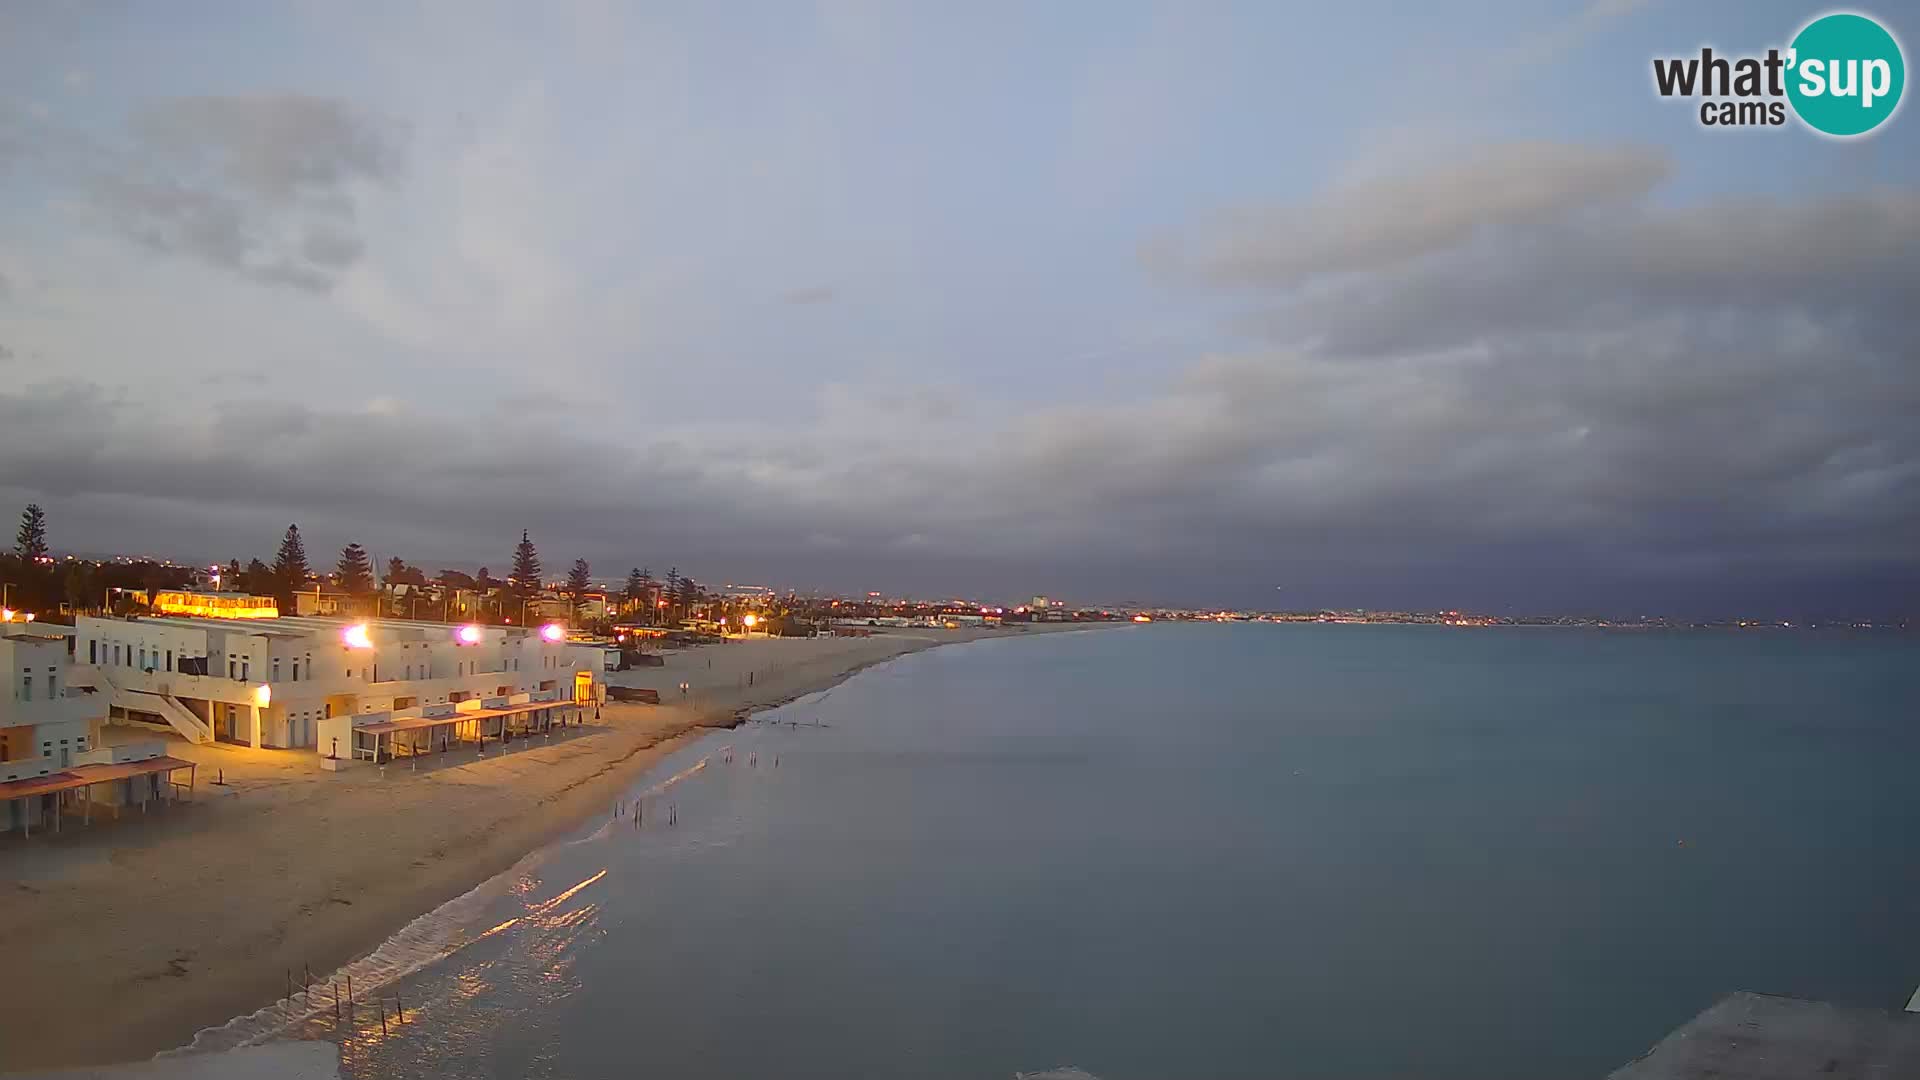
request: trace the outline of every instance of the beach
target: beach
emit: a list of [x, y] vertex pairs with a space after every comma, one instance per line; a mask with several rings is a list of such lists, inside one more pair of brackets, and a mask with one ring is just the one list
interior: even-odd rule
[[[0, 837], [0, 891], [6, 896], [0, 939], [9, 977], [0, 981], [0, 1071], [136, 1060], [190, 1042], [196, 1031], [271, 1003], [311, 972], [315, 981], [371, 949], [415, 917], [473, 887], [597, 812], [634, 777], [704, 730], [733, 725], [748, 711], [821, 690], [872, 664], [945, 643], [1076, 629], [1064, 623], [1021, 630], [887, 630], [866, 638], [751, 639], [665, 652], [666, 665], [608, 674], [613, 685], [654, 687], [663, 705], [609, 703], [583, 727], [480, 755], [470, 747], [423, 760], [417, 771], [405, 759], [382, 770], [363, 762], [337, 773], [323, 772], [313, 752], [168, 742], [170, 752], [199, 762], [199, 787], [193, 802], [83, 827], [70, 820], [60, 836]], [[159, 737], [110, 727], [107, 735], [121, 741]]]

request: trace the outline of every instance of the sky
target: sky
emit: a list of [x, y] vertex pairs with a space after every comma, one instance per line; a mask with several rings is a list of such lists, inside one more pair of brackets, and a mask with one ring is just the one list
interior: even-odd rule
[[[1716, 132], [1652, 90], [1652, 57], [1783, 45], [1821, 7], [1774, 3], [908, 3], [33, 3], [0, 1], [0, 507], [42, 503], [56, 550], [269, 561], [287, 522], [299, 522], [317, 563], [348, 542], [424, 565], [504, 568], [524, 527], [555, 571], [581, 556], [605, 579], [672, 566], [701, 580], [849, 592], [1272, 607], [1908, 616], [1920, 614], [1920, 123], [1908, 107], [1868, 138], [1832, 141], [1799, 126]], [[1883, 22], [1920, 41], [1920, 21], [1888, 4]]]

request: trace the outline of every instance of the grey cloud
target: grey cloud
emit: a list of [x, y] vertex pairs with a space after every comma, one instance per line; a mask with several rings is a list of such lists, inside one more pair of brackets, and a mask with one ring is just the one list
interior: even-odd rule
[[252, 97], [197, 97], [168, 100], [146, 109], [133, 119], [133, 131], [148, 148], [180, 164], [202, 166], [235, 188], [274, 203], [292, 203], [308, 195], [329, 197], [354, 180], [391, 181], [399, 175], [400, 157], [395, 132], [343, 101], [290, 94]]
[[337, 269], [346, 267], [357, 261], [364, 250], [364, 245], [355, 233], [336, 226], [316, 225], [308, 230], [302, 246], [303, 253], [307, 261], [317, 266]]
[[1462, 160], [1419, 174], [1376, 179], [1328, 191], [1305, 203], [1232, 211], [1149, 245], [1145, 254], [1149, 264], [1166, 272], [1215, 284], [1239, 286], [1293, 286], [1318, 276], [1382, 269], [1465, 243], [1486, 229], [1548, 221], [1589, 205], [1639, 197], [1666, 176], [1669, 164], [1659, 151], [1642, 147], [1518, 142], [1479, 149]]
[[831, 302], [837, 297], [837, 291], [831, 286], [821, 285], [794, 289], [782, 295], [782, 300], [787, 303], [798, 305], [811, 305]]
[[363, 254], [364, 242], [356, 229], [357, 201], [365, 187], [394, 183], [402, 170], [401, 130], [340, 101], [295, 95], [253, 97], [200, 97], [160, 102], [131, 118], [127, 144], [88, 141], [69, 131], [53, 138], [41, 164], [58, 180], [76, 177], [107, 224], [134, 242], [156, 252], [190, 258], [268, 284], [324, 292]]
[[1917, 316], [1906, 293], [1920, 234], [1920, 192], [1885, 192], [1792, 203], [1741, 200], [1674, 208], [1635, 205], [1616, 208], [1602, 220], [1543, 225], [1463, 248], [1398, 271], [1281, 295], [1278, 303], [1253, 321], [1281, 341], [1317, 341], [1336, 353], [1367, 354], [1450, 347], [1520, 333], [1605, 334], [1626, 322], [1656, 317], [1703, 319], [1730, 312], [1767, 315], [1793, 310], [1829, 322], [1845, 317], [1863, 332], [1909, 339]]

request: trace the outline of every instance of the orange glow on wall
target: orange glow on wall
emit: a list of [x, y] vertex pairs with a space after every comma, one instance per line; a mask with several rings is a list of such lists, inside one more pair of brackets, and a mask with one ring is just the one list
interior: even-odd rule
[[151, 605], [157, 614], [228, 619], [269, 619], [278, 617], [277, 603], [273, 597], [232, 594], [199, 593], [183, 591], [159, 591], [154, 595]]

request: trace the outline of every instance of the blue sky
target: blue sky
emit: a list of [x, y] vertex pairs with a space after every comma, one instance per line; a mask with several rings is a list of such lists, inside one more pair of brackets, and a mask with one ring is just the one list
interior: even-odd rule
[[[1268, 576], [1261, 552], [1279, 549], [1318, 601], [1442, 598], [1441, 581], [1478, 579], [1494, 543], [1565, 555], [1574, 533], [1536, 505], [1507, 507], [1528, 523], [1350, 559], [1301, 536], [1414, 528], [1416, 523], [1261, 487], [1260, 470], [1387, 451], [1472, 466], [1464, 416], [1424, 446], [1393, 416], [1366, 411], [1358, 445], [1196, 449], [1196, 437], [1156, 459], [1035, 431], [1221, 432], [1224, 418], [1190, 418], [1179, 388], [1198, 370], [1344, 362], [1317, 320], [1415, 308], [1403, 270], [1456, 258], [1447, 282], [1492, 281], [1511, 260], [1479, 248], [1510, 241], [1545, 259], [1565, 227], [1602, 246], [1590, 219], [1625, 203], [1637, 220], [1772, 220], [1888, 191], [1897, 225], [1915, 185], [1917, 129], [1906, 114], [1874, 137], [1840, 144], [1795, 128], [1714, 134], [1650, 89], [1651, 56], [1781, 45], [1815, 9], [1789, 4], [1244, 5], [795, 3], [494, 5], [84, 4], [8, 8], [0, 30], [0, 340], [16, 411], [78, 400], [102, 417], [166, 402], [220, 418], [131, 432], [80, 469], [49, 467], [0, 482], [54, 507], [74, 547], [104, 548], [133, 508], [170, 555], [267, 551], [286, 517], [326, 544], [356, 539], [427, 561], [486, 561], [529, 516], [552, 515], [551, 543], [607, 566], [645, 560], [802, 585], [907, 589], [1136, 589], [1146, 566], [1215, 550], [1192, 532], [1241, 535], [1219, 573], [1172, 575], [1149, 592], [1229, 598]], [[1364, 273], [1234, 281], [1151, 254], [1246, 214], [1374, 222], [1365, 199], [1434, 190], [1435, 173], [1494, 154], [1511, 182], [1571, 185], [1617, 158], [1648, 164], [1599, 189], [1527, 209], [1466, 210], [1472, 233]], [[1597, 478], [1588, 493], [1635, 555], [1587, 554], [1596, 597], [1628, 582], [1650, 599], [1677, 588], [1671, 567], [1712, 564], [1717, 598], [1782, 577], [1910, 582], [1914, 566], [1873, 543], [1842, 558], [1801, 548], [1808, 490], [1754, 492], [1736, 535], [1786, 528], [1794, 542], [1703, 554], [1662, 531], [1663, 494], [1623, 499]], [[117, 452], [216, 475], [231, 456], [344, 432], [420, 461], [419, 474], [274, 499], [271, 472], [330, 458], [321, 443], [250, 465], [260, 483], [137, 490], [112, 479]], [[1726, 298], [1734, 265], [1674, 266], [1701, 299], [1636, 328], [1698, 350], [1722, 322], [1781, 317], [1777, 297]], [[1874, 492], [1905, 515], [1825, 520], [1825, 539], [1914, 524], [1907, 444], [1874, 437]], [[1584, 306], [1563, 325], [1484, 329], [1474, 341], [1570, 355], [1605, 344]], [[499, 537], [413, 494], [501, 472]], [[1806, 302], [1812, 321], [1857, 335], [1898, 305], [1861, 310], [1823, 294]], [[507, 468], [542, 447], [536, 432], [595, 482]], [[1467, 343], [1398, 334], [1401, 365], [1434, 365]], [[1457, 602], [1522, 603], [1539, 577], [1467, 588]], [[1201, 508], [1129, 485], [1140, 474], [1223, 495]], [[1036, 461], [1068, 468], [1053, 481], [1085, 497], [1027, 501]], [[1807, 279], [1839, 291], [1861, 265], [1842, 251]], [[1536, 404], [1559, 406], [1573, 376], [1542, 378]], [[964, 494], [976, 510], [928, 505], [935, 489]], [[1911, 371], [1910, 355], [1877, 357], [1875, 371]], [[1641, 287], [1606, 278], [1622, 311]], [[1465, 201], [1495, 186], [1468, 168]], [[1576, 268], [1549, 262], [1536, 275], [1569, 282]], [[812, 547], [741, 539], [775, 530]], [[380, 468], [341, 449], [340, 468]], [[1510, 160], [1514, 144], [1560, 148]], [[326, 264], [293, 265], [316, 242]], [[1451, 366], [1437, 392], [1464, 390]], [[1255, 241], [1299, 244], [1284, 228]]]

